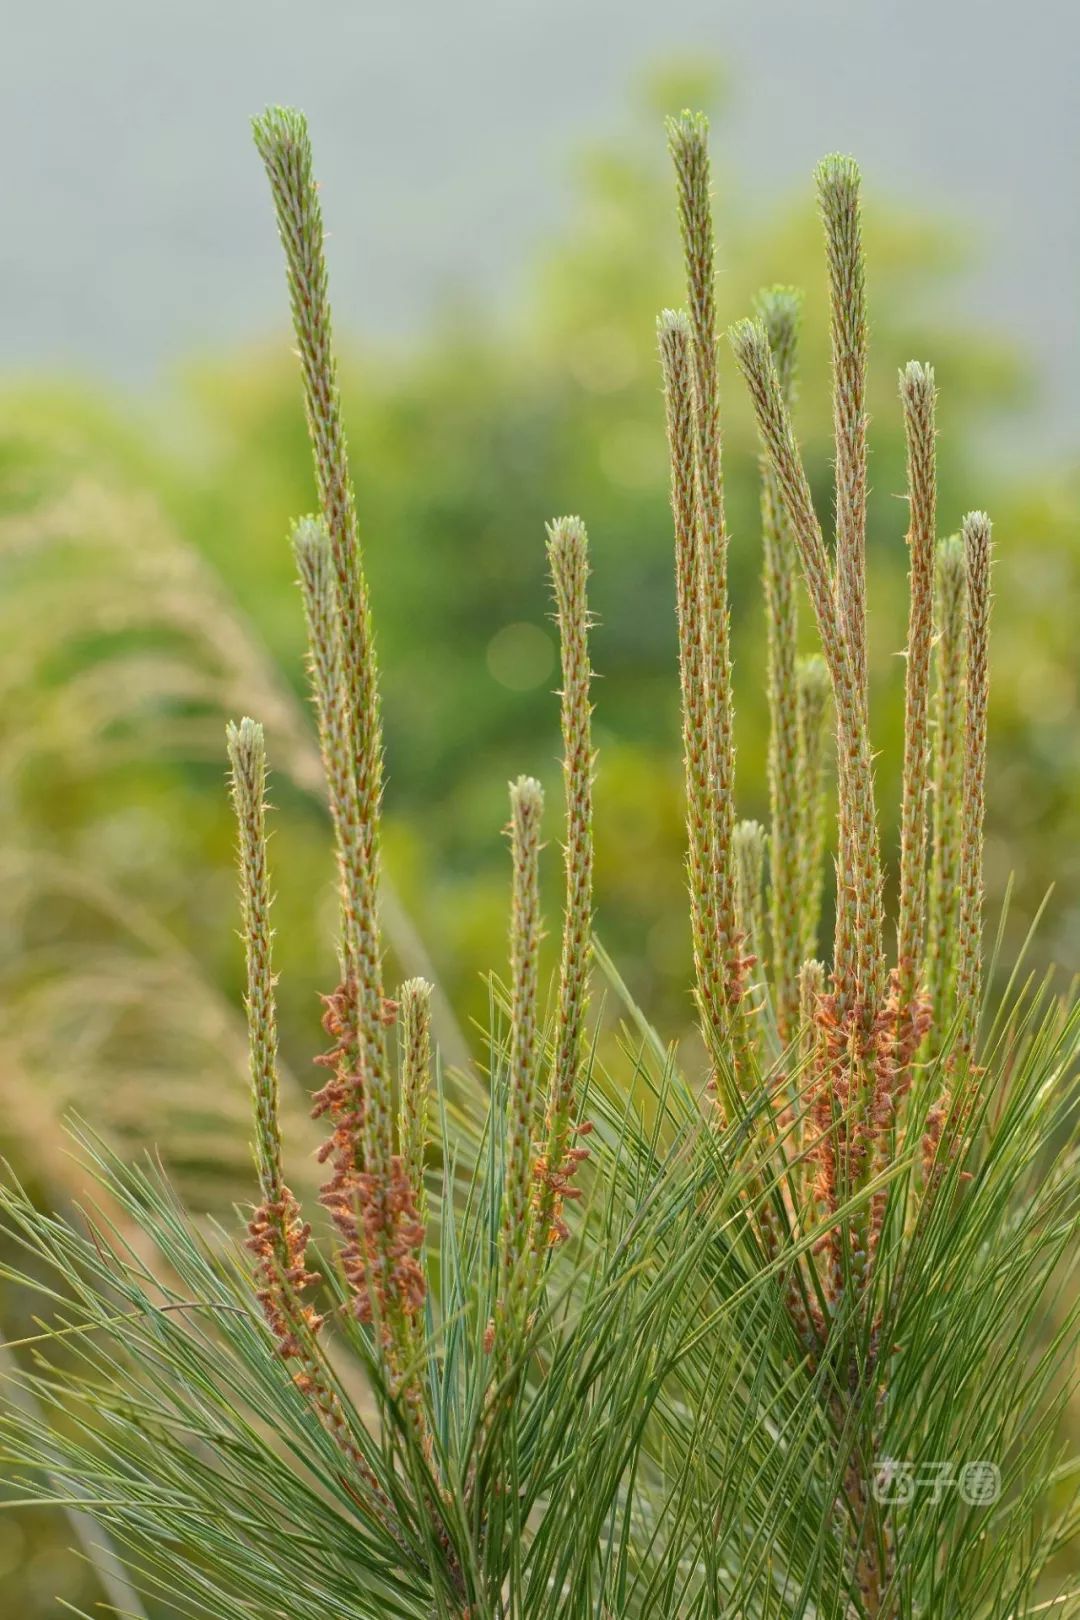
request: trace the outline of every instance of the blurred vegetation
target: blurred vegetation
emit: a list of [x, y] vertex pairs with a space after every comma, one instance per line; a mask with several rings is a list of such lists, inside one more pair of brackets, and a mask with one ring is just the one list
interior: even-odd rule
[[[125, 1144], [158, 1143], [194, 1207], [224, 1208], [247, 1189], [240, 970], [233, 920], [232, 830], [224, 786], [223, 715], [250, 711], [266, 722], [273, 764], [283, 1046], [294, 1077], [290, 1141], [303, 1141], [303, 1093], [318, 1040], [316, 993], [333, 983], [333, 909], [317, 772], [304, 710], [301, 633], [286, 537], [288, 518], [312, 506], [311, 469], [282, 290], [282, 328], [261, 350], [193, 364], [164, 409], [152, 411], [75, 386], [13, 385], [0, 398], [0, 858], [7, 901], [0, 922], [0, 1145], [42, 1197], [61, 1203], [79, 1189], [54, 1122], [73, 1107]], [[448, 999], [466, 1020], [487, 1005], [482, 973], [502, 961], [507, 865], [501, 838], [507, 778], [528, 770], [556, 790], [555, 637], [547, 613], [542, 525], [555, 513], [579, 510], [588, 522], [594, 561], [599, 929], [634, 993], [670, 1037], [690, 1030], [671, 544], [654, 316], [682, 284], [659, 114], [689, 99], [681, 83], [650, 85], [625, 129], [581, 155], [575, 209], [509, 314], [456, 307], [413, 353], [389, 353], [371, 340], [374, 321], [334, 285], [337, 315], [369, 335], [346, 350], [343, 391], [383, 667], [387, 755], [387, 853], [395, 950], [410, 971], [425, 951]], [[1080, 467], [1029, 470], [999, 449], [1030, 402], [1025, 371], [1006, 334], [968, 329], [941, 290], [969, 261], [958, 230], [880, 204], [866, 216], [872, 322], [871, 676], [886, 850], [895, 850], [906, 589], [903, 441], [895, 374], [911, 356], [934, 362], [941, 393], [940, 520], [951, 528], [975, 504], [992, 512], [998, 544], [988, 841], [989, 915], [1015, 874], [1006, 962], [1052, 883], [1057, 886], [1038, 951], [1072, 969], [1080, 959], [1080, 770], [1074, 616], [1080, 577]], [[820, 511], [832, 500], [824, 271], [818, 223], [805, 204], [766, 210], [724, 177], [719, 123], [720, 318], [743, 315], [762, 284], [797, 281], [806, 291], [800, 426]], [[765, 717], [756, 444], [742, 390], [722, 354], [741, 814], [765, 812]], [[50, 1613], [68, 1534], [27, 1555], [25, 1520], [0, 1519], [0, 1584], [17, 1614]], [[21, 1302], [0, 1300], [1, 1332], [18, 1330]], [[75, 1563], [62, 1595], [83, 1602], [89, 1589]]]

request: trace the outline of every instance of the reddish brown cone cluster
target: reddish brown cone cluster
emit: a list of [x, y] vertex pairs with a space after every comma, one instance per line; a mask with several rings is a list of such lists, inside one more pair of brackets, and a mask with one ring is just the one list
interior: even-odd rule
[[355, 988], [346, 981], [324, 999], [323, 1027], [335, 1044], [313, 1061], [331, 1071], [331, 1077], [313, 1099], [312, 1118], [328, 1117], [333, 1131], [318, 1151], [318, 1163], [329, 1164], [331, 1172], [319, 1198], [333, 1219], [341, 1240], [340, 1259], [345, 1277], [358, 1299], [367, 1297], [367, 1271], [358, 1225], [359, 1179], [356, 1158], [364, 1121], [363, 1078], [357, 1063], [358, 1043], [351, 1012], [355, 1002]]
[[[737, 929], [733, 938], [730, 950], [728, 974], [722, 989], [722, 996], [729, 1015], [748, 1012], [749, 1008], [746, 999], [750, 977], [759, 963], [758, 953], [746, 948], [749, 943], [749, 935], [745, 929]], [[724, 942], [720, 935], [720, 947]]]
[[902, 984], [905, 977], [915, 978], [915, 973], [910, 964], [900, 963], [891, 973], [889, 1005], [895, 1021], [895, 1041], [894, 1062], [903, 1082], [903, 1091], [907, 1090], [910, 1084], [909, 1066], [928, 1035], [933, 1021], [931, 1000], [926, 990], [920, 987], [905, 1005], [902, 993]]
[[[389, 1181], [364, 1173], [357, 1178], [364, 1249], [371, 1281], [380, 1313], [392, 1306], [411, 1318], [422, 1308], [425, 1295], [425, 1280], [420, 1258], [425, 1238], [425, 1228], [417, 1213], [414, 1191], [400, 1156], [391, 1157]], [[366, 1293], [357, 1297], [356, 1312], [361, 1321], [372, 1320], [371, 1295]]]
[[[581, 1196], [581, 1189], [572, 1183], [580, 1164], [590, 1158], [589, 1148], [569, 1147], [558, 1166], [552, 1165], [546, 1155], [540, 1155], [534, 1163], [533, 1172], [534, 1187], [533, 1208], [538, 1215], [546, 1208], [550, 1213], [550, 1221], [537, 1223], [534, 1234], [534, 1247], [538, 1250], [558, 1244], [569, 1236], [569, 1229], [561, 1215], [564, 1202], [578, 1200]], [[590, 1121], [581, 1121], [572, 1129], [578, 1137], [587, 1135], [594, 1129]]]
[[264, 1202], [255, 1209], [249, 1222], [246, 1246], [256, 1257], [256, 1294], [276, 1343], [278, 1354], [284, 1359], [300, 1358], [304, 1352], [296, 1331], [298, 1320], [314, 1335], [324, 1320], [311, 1305], [298, 1306], [291, 1298], [318, 1280], [316, 1274], [307, 1270], [306, 1251], [311, 1232], [309, 1224], [304, 1221], [296, 1198], [287, 1186], [282, 1186], [279, 1199]]
[[[894, 1006], [887, 1001], [866, 1028], [857, 1006], [841, 1013], [836, 994], [819, 996], [815, 1016], [819, 1040], [809, 1090], [808, 1116], [814, 1134], [810, 1157], [816, 1169], [811, 1198], [819, 1218], [828, 1218], [880, 1162], [896, 1118], [902, 1088], [907, 1086], [906, 1066], [897, 1065]], [[841, 1228], [831, 1225], [818, 1241], [817, 1251], [829, 1254], [828, 1292], [834, 1298], [841, 1291], [843, 1275]], [[876, 1252], [885, 1210], [885, 1200], [878, 1195], [872, 1200], [865, 1252], [866, 1261]]]
[[[423, 1307], [425, 1281], [420, 1258], [426, 1233], [416, 1207], [415, 1193], [400, 1156], [392, 1155], [388, 1180], [362, 1168], [360, 1148], [365, 1118], [365, 1101], [359, 1039], [355, 1023], [355, 988], [345, 981], [324, 999], [323, 1027], [335, 1044], [314, 1060], [333, 1074], [313, 1099], [313, 1118], [328, 1117], [334, 1128], [318, 1154], [319, 1163], [329, 1163], [331, 1171], [319, 1199], [330, 1214], [341, 1239], [340, 1262], [354, 1297], [354, 1310], [359, 1322], [370, 1322], [377, 1313], [382, 1319], [391, 1305], [411, 1317]], [[397, 1011], [396, 1004], [386, 1003], [385, 1021], [392, 1023]]]

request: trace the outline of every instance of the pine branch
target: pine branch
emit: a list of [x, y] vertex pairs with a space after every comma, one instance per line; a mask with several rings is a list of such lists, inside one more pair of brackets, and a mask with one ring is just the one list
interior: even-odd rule
[[415, 1374], [407, 1375], [414, 1330], [426, 1290], [423, 1259], [424, 1231], [413, 1184], [396, 1149], [393, 1087], [385, 1031], [394, 1014], [383, 995], [375, 881], [357, 781], [351, 766], [347, 679], [342, 656], [336, 580], [329, 537], [321, 519], [303, 518], [294, 526], [293, 543], [308, 630], [309, 666], [335, 837], [342, 919], [343, 982], [327, 1000], [324, 1025], [335, 1046], [319, 1060], [333, 1075], [315, 1099], [315, 1115], [329, 1117], [333, 1130], [320, 1155], [331, 1168], [321, 1196], [342, 1238], [341, 1265], [354, 1291], [356, 1316], [377, 1326], [379, 1344], [392, 1377], [400, 1381], [415, 1434], [427, 1453], [431, 1444]]
[[566, 834], [564, 850], [565, 895], [555, 1047], [545, 1115], [543, 1155], [537, 1165], [533, 1243], [541, 1250], [568, 1235], [561, 1211], [565, 1199], [577, 1196], [571, 1181], [577, 1165], [587, 1156], [587, 1150], [571, 1145], [576, 1088], [582, 1060], [591, 957], [593, 858], [592, 807], [593, 752], [591, 734], [588, 581], [588, 542], [584, 524], [576, 517], [558, 519], [548, 530], [548, 557], [557, 611], [562, 667], [561, 717]]
[[505, 1330], [514, 1331], [521, 1326], [522, 1293], [526, 1283], [522, 1262], [529, 1248], [531, 1194], [535, 1160], [539, 1085], [538, 979], [541, 926], [539, 891], [540, 830], [544, 796], [538, 781], [520, 776], [510, 787], [511, 815], [512, 896], [510, 934], [511, 1012], [509, 1085], [507, 1099], [505, 1184], [500, 1242], [501, 1302]]
[[827, 739], [829, 677], [827, 667], [819, 655], [800, 659], [796, 668], [798, 715], [797, 788], [797, 886], [799, 901], [801, 958], [811, 958], [817, 949], [825, 871], [826, 807], [825, 762]]
[[867, 339], [865, 272], [861, 237], [860, 172], [851, 157], [831, 155], [820, 163], [816, 175], [819, 206], [825, 231], [829, 276], [834, 424], [836, 451], [836, 587], [838, 604], [846, 629], [855, 678], [865, 708], [867, 683], [865, 575], [867, 463], [866, 413]]
[[[750, 388], [761, 441], [772, 470], [800, 557], [831, 682], [837, 715], [839, 798], [839, 850], [832, 994], [822, 1006], [822, 1025], [828, 1028], [828, 1052], [814, 1088], [812, 1114], [817, 1140], [816, 1203], [824, 1219], [836, 1218], [844, 1204], [865, 1189], [873, 1175], [894, 1114], [891, 1054], [883, 1049], [886, 1020], [882, 872], [870, 742], [859, 649], [852, 648], [853, 603], [843, 597], [852, 580], [834, 580], [766, 332], [762, 324], [744, 320], [729, 334], [736, 360]], [[878, 1198], [862, 1205], [848, 1221], [836, 1219], [822, 1243], [828, 1259], [825, 1269], [825, 1298], [837, 1303], [850, 1276], [860, 1296], [868, 1287], [884, 1209]]]
[[709, 762], [713, 780], [711, 880], [716, 886], [715, 908], [731, 1036], [738, 1055], [745, 1057], [741, 1009], [744, 973], [736, 913], [736, 882], [732, 839], [736, 820], [734, 731], [727, 568], [728, 540], [724, 516], [715, 301], [715, 258], [707, 118], [686, 112], [668, 122], [668, 139], [676, 173], [678, 214], [684, 251], [693, 363], [692, 401], [696, 476], [696, 539], [700, 599], [700, 636], [703, 650]]
[[271, 900], [267, 862], [265, 818], [266, 754], [262, 727], [248, 717], [227, 727], [227, 743], [231, 772], [230, 792], [237, 821], [241, 908], [247, 977], [246, 1001], [255, 1133], [256, 1166], [263, 1200], [268, 1205], [281, 1204], [284, 1188], [279, 1117], [278, 1043], [275, 984], [272, 954]]
[[369, 861], [370, 848], [352, 762], [348, 692], [337, 610], [336, 582], [329, 536], [321, 519], [301, 518], [293, 528], [293, 544], [308, 631], [309, 666], [337, 851], [347, 1016], [356, 1033], [363, 1059], [362, 1139], [356, 1142], [356, 1168], [369, 1170], [384, 1182], [388, 1178], [393, 1150], [393, 1104], [385, 1035], [385, 1008], [378, 926], [376, 878]]
[[936, 1050], [953, 1015], [956, 981], [956, 945], [958, 932], [960, 893], [960, 826], [963, 790], [966, 643], [967, 639], [967, 587], [964, 545], [959, 534], [944, 539], [937, 548], [937, 622], [932, 813], [932, 838], [926, 978], [932, 1016], [931, 1035]]
[[974, 1064], [982, 993], [983, 849], [989, 672], [989, 636], [991, 553], [991, 523], [984, 512], [971, 512], [963, 521], [967, 590], [967, 681], [960, 861], [961, 878], [958, 929], [957, 998], [959, 1018], [958, 1059], [969, 1069]]
[[[665, 310], [657, 324], [664, 384], [671, 472], [671, 498], [675, 536], [675, 562], [684, 763], [686, 783], [689, 890], [698, 1008], [707, 1045], [724, 1041], [729, 1023], [728, 985], [720, 944], [721, 932], [713, 858], [713, 824], [714, 800], [706, 700], [707, 676], [699, 612], [701, 582], [695, 523], [695, 434], [693, 408], [692, 332], [685, 314]], [[729, 1111], [736, 1106], [733, 1096], [723, 1099]]]
[[375, 647], [337, 379], [324, 248], [324, 230], [306, 118], [291, 109], [271, 108], [253, 122], [254, 139], [269, 179], [286, 266], [294, 329], [298, 348], [319, 503], [329, 537], [335, 575], [348, 709], [366, 863], [375, 881], [378, 870], [378, 816], [382, 785], [382, 743]]
[[241, 901], [247, 968], [247, 1005], [254, 1104], [256, 1160], [262, 1199], [249, 1224], [248, 1246], [256, 1256], [257, 1296], [281, 1358], [298, 1362], [297, 1385], [312, 1403], [321, 1423], [340, 1450], [353, 1481], [353, 1488], [364, 1509], [398, 1536], [393, 1508], [363, 1453], [354, 1440], [341, 1401], [321, 1361], [314, 1341], [323, 1320], [299, 1295], [318, 1278], [307, 1270], [306, 1251], [310, 1230], [282, 1173], [277, 1064], [277, 1032], [265, 823], [266, 758], [262, 727], [246, 717], [239, 726], [229, 725], [227, 739], [231, 770], [231, 792], [238, 824]]
[[897, 1061], [902, 1071], [923, 1040], [928, 1012], [923, 992], [922, 970], [926, 933], [926, 852], [930, 749], [929, 732], [929, 689], [932, 640], [936, 526], [935, 386], [933, 369], [912, 361], [899, 377], [907, 444], [907, 487], [909, 506], [910, 603], [906, 671], [899, 914], [897, 937]]
[[[803, 952], [803, 888], [800, 882], [799, 823], [799, 696], [797, 686], [798, 617], [797, 612], [797, 555], [785, 523], [782, 504], [770, 466], [762, 456], [761, 493], [764, 586], [768, 654], [770, 833], [770, 905], [773, 978], [778, 1029], [782, 1045], [792, 1036], [797, 1025], [799, 1005], [797, 975]], [[794, 398], [798, 330], [802, 297], [795, 288], [775, 287], [760, 295], [756, 311], [767, 333], [785, 403], [790, 410]]]
[[765, 969], [765, 863], [768, 840], [761, 824], [751, 819], [737, 822], [734, 835], [736, 863], [739, 926], [747, 945], [748, 959], [753, 959], [748, 972], [752, 993], [751, 1004], [760, 1011], [762, 993], [767, 994], [767, 977]]
[[801, 1046], [803, 1059], [808, 1065], [818, 1048], [817, 1021], [821, 1000], [826, 990], [826, 968], [820, 960], [808, 959], [801, 964], [799, 976]]
[[[797, 1103], [798, 1145], [807, 1158], [804, 1189], [807, 1224], [832, 1220], [837, 1206], [837, 1151], [836, 1100], [831, 1082], [833, 1065], [829, 1039], [830, 1027], [825, 964], [815, 959], [806, 959], [799, 970], [800, 1020], [799, 1048], [801, 1094]], [[821, 1246], [826, 1258], [824, 1284], [828, 1297], [835, 1298], [841, 1285], [838, 1260], [839, 1243], [836, 1228], [830, 1228]], [[826, 1335], [826, 1325], [823, 1320], [816, 1324], [818, 1341]]]
[[[868, 713], [865, 581], [867, 454], [865, 400], [867, 356], [864, 266], [862, 256], [858, 168], [851, 159], [836, 154], [823, 160], [816, 173], [819, 206], [825, 231], [829, 278], [835, 451], [836, 597], [855, 683], [864, 716]], [[859, 893], [856, 885], [849, 904], [845, 881], [837, 911], [836, 960], [841, 964], [839, 978], [856, 983], [858, 997], [865, 995], [868, 940], [859, 937]], [[841, 792], [839, 820], [840, 866], [849, 874], [861, 860], [860, 827], [846, 817], [846, 793]], [[841, 783], [846, 766], [840, 757]]]
[[829, 561], [766, 333], [760, 324], [748, 320], [735, 325], [730, 335], [734, 355], [749, 387], [761, 440], [776, 480], [801, 561], [830, 678], [837, 712], [840, 797], [841, 854], [837, 914], [837, 946], [834, 965], [841, 1014], [855, 1011], [865, 1034], [869, 1034], [881, 1006], [885, 977], [880, 846], [874, 794], [872, 755], [855, 660], [848, 645], [846, 622], [838, 606]]
[[420, 977], [403, 982], [399, 992], [401, 1043], [401, 1076], [398, 1123], [398, 1138], [403, 1165], [411, 1188], [418, 1218], [423, 1224], [427, 1218], [427, 1200], [425, 1186], [425, 1167], [432, 1079], [431, 1016], [431, 985]]

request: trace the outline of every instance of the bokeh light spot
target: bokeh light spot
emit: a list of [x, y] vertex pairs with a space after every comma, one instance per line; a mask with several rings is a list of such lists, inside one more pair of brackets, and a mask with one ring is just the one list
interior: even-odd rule
[[552, 638], [541, 627], [529, 622], [507, 624], [497, 632], [488, 645], [487, 662], [490, 673], [498, 683], [512, 691], [528, 691], [537, 688], [551, 675], [555, 664], [555, 648]]

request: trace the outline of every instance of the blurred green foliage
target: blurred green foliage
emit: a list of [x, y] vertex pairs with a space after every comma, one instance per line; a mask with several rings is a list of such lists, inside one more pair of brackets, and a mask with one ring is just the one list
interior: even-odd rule
[[[262, 350], [194, 364], [163, 414], [71, 386], [18, 386], [0, 398], [0, 854], [10, 901], [0, 930], [2, 1145], [46, 1198], [73, 1184], [50, 1122], [70, 1104], [126, 1139], [159, 1141], [196, 1203], [238, 1193], [246, 1158], [230, 821], [224, 788], [223, 707], [265, 718], [277, 772], [274, 858], [285, 1052], [303, 1087], [318, 1040], [316, 993], [334, 980], [329, 858], [303, 733], [302, 625], [285, 537], [289, 518], [312, 506], [312, 479], [283, 291], [281, 330]], [[387, 757], [387, 871], [452, 1003], [466, 1019], [487, 1006], [482, 974], [503, 961], [507, 864], [501, 839], [507, 778], [528, 770], [557, 792], [556, 647], [544, 580], [544, 520], [578, 511], [588, 522], [594, 562], [599, 930], [637, 997], [672, 1038], [689, 1033], [690, 952], [682, 876], [682, 816], [671, 544], [654, 316], [681, 295], [678, 246], [657, 108], [682, 105], [683, 85], [653, 85], [626, 129], [580, 157], [575, 208], [509, 315], [457, 307], [413, 353], [389, 353], [371, 340], [376, 322], [333, 285], [339, 327], [369, 333], [344, 353], [343, 392], [383, 670]], [[1040, 952], [1070, 967], [1080, 960], [1080, 771], [1074, 617], [1080, 574], [1080, 468], [1032, 471], [1008, 453], [1010, 424], [1027, 405], [1023, 367], [1008, 340], [942, 316], [941, 286], [967, 262], [959, 233], [884, 205], [870, 182], [866, 226], [872, 320], [871, 675], [885, 849], [896, 852], [906, 598], [903, 442], [895, 375], [911, 356], [934, 362], [940, 388], [940, 522], [952, 529], [973, 505], [992, 512], [997, 546], [988, 851], [991, 917], [1015, 873], [1010, 945], [1021, 939], [1047, 887], [1057, 885]], [[817, 221], [804, 203], [766, 211], [724, 178], [722, 121], [717, 132], [720, 318], [744, 315], [762, 284], [794, 281], [806, 290], [798, 421], [821, 513], [832, 504], [824, 263]], [[765, 712], [756, 441], [733, 364], [722, 354], [740, 812], [765, 819]], [[12, 1613], [34, 1613], [37, 1575], [0, 1526], [0, 1571], [26, 1570]], [[557, 907], [557, 826], [549, 824], [548, 915]], [[193, 549], [195, 574], [175, 560]]]
[[[414, 355], [349, 349], [342, 381], [383, 670], [388, 760], [389, 868], [457, 1006], [482, 1006], [480, 976], [501, 954], [505, 780], [524, 769], [553, 781], [557, 748], [555, 644], [544, 587], [543, 522], [558, 511], [579, 510], [588, 520], [595, 562], [600, 926], [638, 993], [674, 1033], [688, 1022], [673, 605], [664, 441], [653, 331], [657, 308], [679, 297], [678, 251], [655, 101], [684, 99], [668, 81], [651, 87], [632, 129], [580, 158], [577, 206], [513, 316], [456, 310]], [[873, 313], [871, 559], [874, 713], [886, 847], [895, 843], [902, 683], [896, 657], [906, 624], [902, 433], [894, 379], [912, 354], [934, 361], [941, 390], [941, 523], [952, 528], [974, 503], [993, 511], [998, 541], [991, 805], [992, 902], [1012, 869], [1019, 883], [1018, 928], [1054, 880], [1056, 941], [1074, 945], [1080, 873], [1068, 829], [1076, 798], [1075, 678], [1069, 603], [1077, 579], [1077, 478], [1054, 484], [979, 448], [1023, 406], [1023, 372], [1007, 341], [930, 320], [931, 296], [964, 262], [955, 233], [881, 207], [871, 184], [866, 229]], [[193, 365], [165, 423], [77, 390], [20, 390], [2, 402], [3, 509], [27, 519], [81, 479], [154, 501], [166, 525], [212, 565], [297, 695], [303, 692], [301, 632], [285, 535], [288, 518], [312, 504], [311, 475], [294, 364], [285, 338], [283, 333], [262, 351]], [[227, 930], [228, 828], [214, 743], [152, 749], [129, 758], [105, 725], [84, 736], [62, 688], [7, 803], [8, 839], [32, 841], [116, 877], [166, 918], [231, 991], [237, 970]], [[817, 222], [806, 205], [764, 213], [722, 179], [717, 200], [721, 318], [745, 313], [760, 285], [784, 278], [806, 289], [798, 420], [821, 512], [831, 507], [830, 424], [823, 261]], [[735, 370], [724, 356], [726, 460], [738, 711], [741, 813], [763, 816], [765, 723], [755, 441]], [[20, 556], [4, 593], [10, 693], [84, 672], [111, 629], [79, 618], [80, 566], [54, 550], [43, 565]], [[302, 961], [312, 956], [300, 918], [320, 873], [321, 838], [308, 804], [293, 805], [278, 855], [283, 934]], [[126, 620], [117, 630], [137, 646], [130, 677], [147, 679], [143, 718], [174, 711], [144, 655], [183, 653], [148, 614], [143, 638]], [[338, 326], [365, 322], [337, 287]], [[68, 633], [59, 647], [48, 639], [57, 597]], [[144, 534], [141, 566], [152, 568], [153, 534]]]

